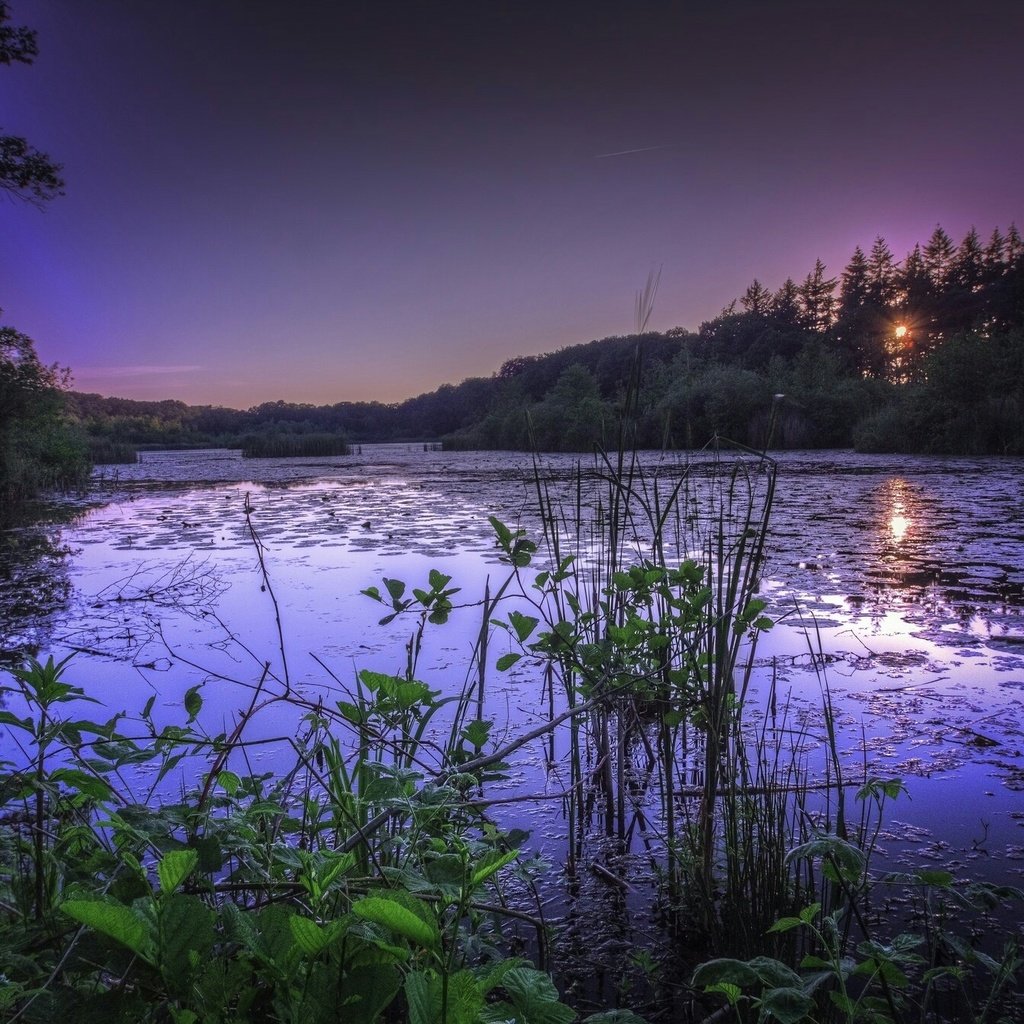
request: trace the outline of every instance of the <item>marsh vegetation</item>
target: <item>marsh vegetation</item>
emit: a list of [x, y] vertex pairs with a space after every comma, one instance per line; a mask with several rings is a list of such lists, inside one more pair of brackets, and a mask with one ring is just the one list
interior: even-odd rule
[[[21, 753], [5, 764], [5, 945], [13, 952], [6, 1006], [23, 1020], [104, 1013], [106, 1019], [562, 1020], [608, 1008], [699, 1021], [732, 1002], [740, 1019], [992, 1020], [1014, 1011], [1016, 951], [994, 937], [1020, 935], [1010, 875], [971, 879], [973, 865], [889, 854], [892, 808], [922, 789], [872, 744], [873, 725], [851, 742], [848, 703], [836, 704], [838, 609], [825, 597], [805, 607], [802, 650], [778, 646], [777, 634], [795, 631], [769, 560], [809, 549], [807, 536], [784, 540], [803, 515], [778, 508], [776, 463], [752, 453], [720, 452], [686, 461], [619, 456], [575, 466], [482, 466], [453, 475], [448, 454], [416, 452], [436, 477], [371, 464], [332, 483], [252, 489], [252, 484], [193, 485], [187, 513], [179, 489], [126, 490], [74, 536], [92, 570], [90, 618], [67, 609], [52, 640], [81, 650], [68, 664], [27, 663], [8, 687], [4, 726]], [[1004, 557], [991, 542], [960, 582], [1017, 621], [1010, 577], [979, 578], [984, 563]], [[884, 529], [902, 517], [905, 542], [925, 508], [912, 485], [885, 488]], [[193, 455], [188, 477], [222, 480], [243, 462]], [[120, 717], [129, 689], [102, 684], [125, 670], [157, 687]], [[329, 608], [336, 587], [359, 591], [359, 616]], [[931, 551], [883, 568], [895, 585]], [[201, 553], [243, 573], [229, 590]], [[812, 501], [825, 540], [830, 510], [820, 491]], [[959, 722], [950, 707], [948, 724], [991, 737], [993, 726]], [[478, 550], [485, 567], [472, 569], [453, 537]], [[123, 471], [157, 477], [168, 456]], [[318, 611], [328, 630], [312, 640], [303, 627]], [[435, 523], [428, 512], [434, 488], [447, 495]], [[289, 548], [304, 566], [297, 575], [279, 556]], [[1002, 690], [1004, 724], [1020, 704]], [[989, 473], [987, 495], [999, 504], [998, 474]], [[328, 585], [296, 603], [313, 578]], [[505, 492], [489, 519], [482, 501]], [[807, 486], [798, 469], [784, 491]], [[526, 491], [509, 496], [517, 471]], [[401, 546], [421, 554], [395, 562]]]

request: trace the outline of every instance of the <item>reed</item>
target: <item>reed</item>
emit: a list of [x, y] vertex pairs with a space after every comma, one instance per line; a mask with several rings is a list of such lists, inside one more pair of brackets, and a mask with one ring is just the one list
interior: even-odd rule
[[113, 441], [106, 439], [89, 436], [88, 441], [88, 453], [89, 461], [94, 465], [110, 465], [133, 464], [138, 463], [138, 451], [134, 445], [124, 442]]
[[284, 458], [320, 456], [325, 457], [342, 456], [351, 454], [347, 439], [343, 435], [319, 433], [299, 434], [280, 434], [250, 435], [243, 438], [241, 444], [243, 458]]

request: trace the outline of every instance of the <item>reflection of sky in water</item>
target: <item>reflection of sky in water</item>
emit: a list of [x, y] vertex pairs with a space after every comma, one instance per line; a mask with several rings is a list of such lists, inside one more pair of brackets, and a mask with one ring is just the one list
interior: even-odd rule
[[[228, 721], [242, 703], [238, 690], [258, 678], [264, 660], [280, 671], [274, 618], [243, 511], [247, 493], [282, 617], [292, 678], [298, 687], [342, 697], [360, 668], [400, 671], [412, 622], [377, 625], [385, 610], [359, 593], [388, 575], [421, 586], [432, 567], [452, 576], [459, 608], [448, 626], [429, 630], [420, 676], [446, 693], [462, 688], [480, 620], [478, 602], [489, 579], [492, 593], [508, 571], [497, 560], [488, 515], [538, 534], [530, 457], [497, 453], [424, 452], [412, 446], [367, 446], [353, 459], [247, 463], [231, 453], [152, 454], [106, 483], [109, 502], [64, 531], [78, 601], [60, 621], [61, 643], [96, 653], [75, 658], [74, 678], [115, 706], [138, 709], [155, 690], [170, 720], [187, 687], [204, 678], [208, 713]], [[979, 800], [990, 810], [995, 845], [1020, 831], [1011, 807], [1024, 785], [1024, 623], [1024, 509], [1020, 500], [1020, 461], [853, 456], [840, 453], [788, 453], [782, 456], [762, 591], [780, 624], [760, 641], [753, 680], [763, 693], [771, 679], [811, 723], [819, 716], [821, 680], [826, 679], [839, 709], [845, 749], [856, 766], [865, 755], [878, 774], [962, 779], [966, 803]], [[490, 712], [515, 729], [534, 723], [541, 712], [536, 675], [525, 660], [511, 673], [488, 675]], [[558, 779], [543, 780], [540, 747], [522, 754], [512, 783], [558, 791]], [[555, 493], [572, 499], [568, 481], [577, 458], [546, 458]], [[946, 809], [917, 798], [899, 813], [933, 825]], [[543, 847], [564, 834], [556, 818], [518, 808], [513, 813], [535, 815]], [[297, 724], [273, 714], [260, 724], [266, 735], [294, 733]], [[180, 655], [200, 666], [182, 673], [170, 664]], [[316, 654], [338, 679], [329, 682]]]

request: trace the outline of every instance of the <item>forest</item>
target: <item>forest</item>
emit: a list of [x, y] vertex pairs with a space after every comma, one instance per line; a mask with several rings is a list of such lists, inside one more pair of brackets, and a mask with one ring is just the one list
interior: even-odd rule
[[345, 402], [322, 406], [271, 401], [244, 411], [172, 401], [143, 402], [70, 392], [65, 396], [67, 418], [88, 441], [96, 459], [117, 459], [139, 447], [248, 446], [270, 437], [343, 438], [352, 444], [380, 441], [440, 441], [451, 448], [581, 450], [615, 443], [627, 404], [635, 443], [642, 447], [695, 448], [718, 436], [757, 448], [855, 448], [860, 451], [1020, 455], [1024, 450], [1024, 248], [1017, 227], [993, 231], [985, 243], [973, 228], [957, 246], [939, 225], [900, 262], [880, 236], [866, 252], [858, 246], [839, 276], [830, 276], [820, 259], [800, 284], [790, 278], [773, 291], [755, 279], [741, 296], [695, 332], [680, 327], [586, 342], [546, 354], [508, 359], [490, 378], [470, 378], [396, 404]]
[[215, 406], [191, 406], [178, 400], [142, 401], [73, 392], [68, 371], [41, 363], [31, 340], [11, 327], [0, 328], [0, 491], [6, 502], [82, 479], [90, 463], [132, 462], [145, 448], [238, 447], [251, 456], [344, 454], [351, 444], [388, 441], [442, 442], [447, 448], [583, 451], [619, 443], [621, 426], [628, 421], [628, 442], [642, 448], [697, 449], [716, 436], [759, 449], [853, 448], [865, 452], [1018, 455], [1024, 453], [1024, 244], [1016, 227], [993, 231], [984, 244], [973, 228], [957, 246], [941, 226], [899, 262], [880, 236], [866, 253], [858, 246], [840, 275], [831, 277], [820, 259], [799, 285], [791, 278], [773, 291], [755, 279], [740, 297], [694, 332], [680, 327], [590, 341], [548, 353], [510, 358], [489, 378], [470, 378], [397, 403], [345, 402], [322, 406], [276, 401], [241, 410]]

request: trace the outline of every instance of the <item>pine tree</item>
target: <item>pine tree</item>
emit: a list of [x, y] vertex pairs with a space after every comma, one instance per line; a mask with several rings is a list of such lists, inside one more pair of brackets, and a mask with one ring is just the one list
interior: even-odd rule
[[949, 283], [949, 276], [955, 252], [955, 248], [949, 236], [941, 227], [937, 225], [923, 251], [923, 262], [929, 278], [933, 292], [938, 292], [944, 289]]
[[961, 243], [951, 263], [949, 275], [953, 284], [960, 289], [971, 292], [980, 287], [983, 278], [984, 264], [984, 255], [976, 228], [972, 227]]
[[798, 327], [801, 314], [799, 300], [799, 289], [791, 277], [787, 279], [772, 298], [771, 313], [772, 319], [781, 327]]
[[868, 290], [871, 302], [877, 309], [886, 309], [894, 303], [896, 297], [897, 269], [894, 257], [883, 236], [878, 236], [873, 243], [868, 261]]
[[767, 317], [771, 311], [772, 297], [770, 292], [755, 278], [740, 300], [741, 305], [746, 312], [758, 316]]
[[798, 290], [801, 304], [802, 324], [808, 329], [823, 333], [831, 327], [834, 321], [836, 303], [834, 292], [837, 282], [836, 278], [825, 278], [825, 265], [820, 258], [816, 260], [814, 269], [807, 277]]

